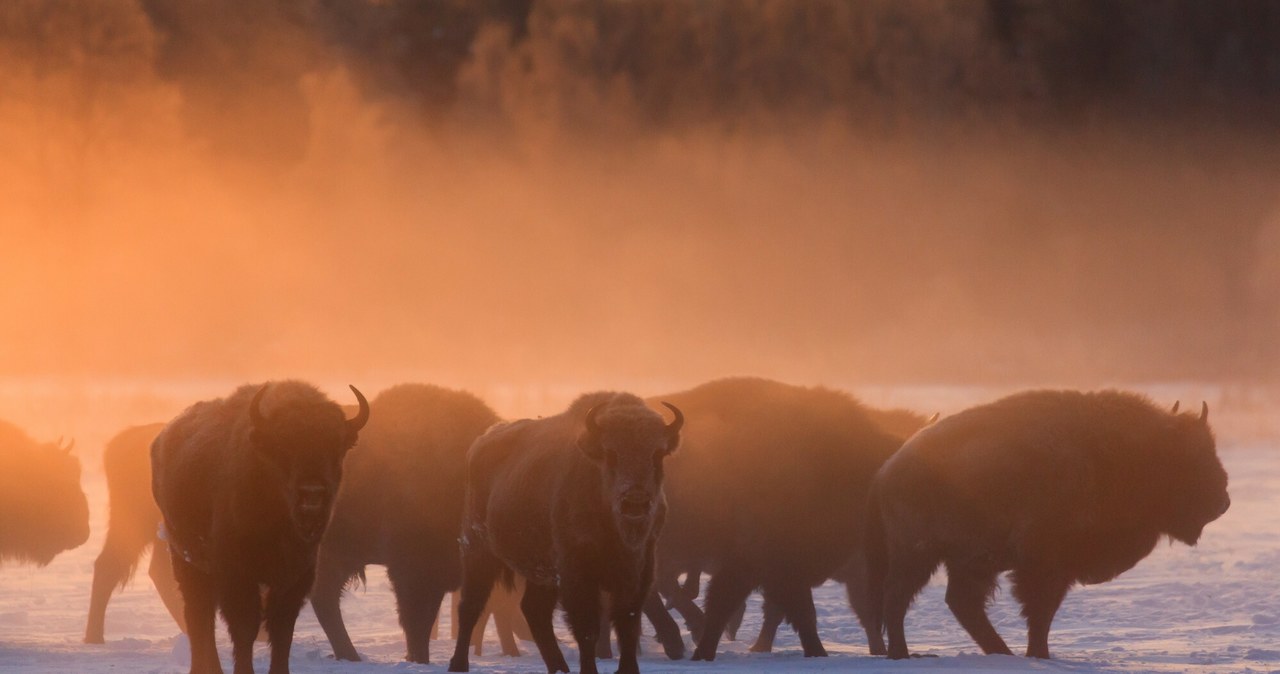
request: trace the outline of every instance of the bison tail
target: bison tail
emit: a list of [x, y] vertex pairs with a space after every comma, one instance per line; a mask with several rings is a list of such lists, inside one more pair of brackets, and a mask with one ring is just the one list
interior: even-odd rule
[[502, 588], [509, 592], [516, 592], [515, 573], [510, 567], [504, 567], [500, 573], [499, 582]]
[[864, 626], [869, 634], [884, 634], [884, 586], [887, 573], [888, 556], [885, 530], [879, 500], [873, 487], [868, 500], [867, 513], [866, 538], [864, 548], [866, 560], [866, 579], [867, 601], [869, 610], [868, 623]]
[[358, 570], [351, 575], [344, 584], [344, 590], [348, 591], [352, 591], [363, 588], [367, 588], [367, 580], [364, 566], [361, 566]]

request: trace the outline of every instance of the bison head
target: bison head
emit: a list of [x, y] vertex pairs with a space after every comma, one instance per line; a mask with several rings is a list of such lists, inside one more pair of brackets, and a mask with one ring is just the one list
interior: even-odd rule
[[663, 403], [674, 415], [674, 420], [666, 425], [661, 417], [642, 405], [597, 405], [586, 414], [584, 429], [577, 442], [581, 451], [600, 466], [605, 499], [609, 503], [613, 520], [622, 541], [633, 548], [641, 547], [650, 537], [659, 508], [664, 501], [663, 486], [663, 460], [678, 447], [683, 415], [674, 405]]
[[0, 451], [7, 455], [0, 459], [0, 470], [7, 473], [0, 478], [0, 536], [0, 558], [11, 558], [46, 566], [58, 553], [77, 547], [85, 542], [89, 535], [89, 511], [86, 497], [80, 485], [81, 467], [79, 460], [71, 452], [74, 441], [66, 445], [59, 443], [37, 444], [28, 440], [15, 447], [6, 442]]
[[342, 464], [348, 450], [355, 444], [359, 431], [369, 419], [369, 404], [359, 390], [350, 386], [359, 404], [359, 410], [352, 419], [345, 419], [339, 406], [323, 398], [319, 400], [293, 399], [283, 392], [269, 415], [262, 411], [262, 400], [270, 385], [264, 385], [255, 395], [250, 405], [251, 439], [255, 449], [274, 474], [296, 532], [306, 543], [317, 543], [325, 530], [342, 472]]
[[1206, 525], [1222, 516], [1230, 506], [1227, 475], [1216, 453], [1214, 439], [1208, 424], [1208, 405], [1203, 403], [1200, 415], [1186, 414], [1174, 416], [1164, 470], [1170, 482], [1167, 487], [1170, 498], [1165, 515], [1164, 530], [1171, 538], [1195, 546]]

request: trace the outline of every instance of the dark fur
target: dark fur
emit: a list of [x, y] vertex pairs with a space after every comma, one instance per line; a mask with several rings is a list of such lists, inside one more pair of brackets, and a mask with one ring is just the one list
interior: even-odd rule
[[[804, 388], [756, 378], [731, 378], [708, 383], [686, 392], [662, 397], [680, 407], [688, 416], [684, 449], [669, 462], [667, 492], [672, 512], [659, 549], [656, 588], [678, 603], [687, 595], [675, 584], [678, 574], [690, 571], [709, 571], [704, 625], [690, 624], [698, 643], [693, 658], [712, 661], [728, 620], [753, 589], [761, 588], [767, 602], [780, 608], [800, 636], [806, 657], [826, 655], [818, 635], [811, 589], [840, 571], [860, 548], [864, 526], [866, 494], [875, 472], [902, 441], [880, 430], [860, 403], [843, 393], [820, 388]], [[868, 609], [859, 585], [851, 600], [860, 620]], [[878, 646], [879, 632], [867, 631], [873, 651]], [[656, 626], [663, 618], [649, 616]]]
[[105, 612], [112, 593], [124, 587], [134, 574], [141, 557], [149, 548], [152, 552], [149, 574], [164, 604], [180, 627], [185, 631], [182, 603], [166, 547], [157, 535], [161, 517], [151, 492], [150, 446], [164, 426], [162, 422], [125, 429], [108, 441], [103, 453], [103, 466], [106, 478], [109, 504], [108, 530], [102, 550], [95, 563], [90, 607], [84, 642], [98, 644], [104, 643]]
[[261, 422], [254, 424], [251, 403], [262, 386], [242, 386], [228, 398], [194, 404], [165, 427], [152, 446], [153, 493], [163, 518], [176, 578], [182, 591], [192, 654], [191, 674], [221, 672], [214, 637], [215, 611], [220, 609], [230, 631], [237, 674], [252, 673], [252, 646], [264, 616], [271, 647], [271, 674], [286, 674], [295, 621], [313, 581], [317, 550], [341, 476], [343, 456], [356, 441], [361, 421], [347, 421], [341, 408], [309, 384], [292, 380], [266, 384], [261, 400]]
[[[559, 598], [579, 647], [581, 673], [594, 674], [602, 591], [609, 596], [612, 623], [619, 636], [619, 673], [636, 673], [640, 613], [652, 582], [654, 546], [667, 514], [663, 488], [663, 462], [679, 443], [678, 431], [636, 397], [619, 393], [599, 393], [580, 397], [566, 412], [550, 418], [499, 424], [475, 442], [468, 455], [467, 495], [462, 537], [464, 568], [459, 637], [449, 671], [467, 671], [469, 637], [496, 577], [506, 568], [525, 576], [527, 583], [521, 607], [549, 672], [569, 671], [552, 630], [552, 613]], [[597, 433], [589, 431], [589, 410], [596, 409]]]
[[321, 547], [311, 602], [338, 660], [359, 660], [343, 623], [339, 603], [343, 586], [369, 564], [385, 565], [394, 590], [401, 624], [407, 643], [407, 661], [427, 663], [430, 635], [443, 596], [461, 585], [461, 569], [457, 540], [462, 514], [466, 453], [472, 442], [499, 419], [478, 397], [429, 385], [405, 384], [384, 391], [371, 404], [371, 422], [361, 433], [360, 449], [348, 455], [332, 518]]
[[948, 417], [916, 434], [878, 473], [872, 494], [872, 510], [878, 515], [869, 547], [870, 592], [879, 596], [892, 659], [909, 656], [902, 623], [912, 600], [941, 562], [948, 570], [947, 603], [963, 627], [987, 653], [1010, 653], [984, 613], [1002, 571], [1012, 570], [1013, 591], [1028, 622], [1028, 656], [1048, 658], [1048, 630], [1054, 614], [1071, 585], [1102, 583], [1129, 569], [1151, 552], [1162, 535], [1194, 546], [1206, 524], [1218, 518], [1228, 506], [1227, 477], [1217, 457], [1211, 430], [1196, 414], [1175, 415], [1157, 408], [1139, 395], [1117, 392], [1034, 391], [1019, 394]]
[[89, 514], [87, 500], [80, 484], [81, 467], [79, 461], [69, 450], [54, 443], [38, 443], [16, 426], [0, 420], [0, 562], [12, 561], [46, 566], [58, 554], [82, 545], [89, 536]]

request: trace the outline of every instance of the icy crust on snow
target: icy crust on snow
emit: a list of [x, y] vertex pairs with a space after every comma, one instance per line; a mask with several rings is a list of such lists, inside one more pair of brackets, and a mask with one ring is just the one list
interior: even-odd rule
[[[773, 655], [747, 653], [760, 621], [759, 597], [753, 597], [738, 642], [723, 642], [716, 662], [668, 661], [652, 639], [645, 638], [644, 672], [793, 672], [851, 670], [871, 672], [943, 671], [1130, 672], [1280, 672], [1280, 452], [1273, 442], [1223, 447], [1221, 454], [1231, 476], [1232, 508], [1223, 519], [1208, 526], [1198, 548], [1161, 544], [1149, 558], [1111, 583], [1074, 589], [1055, 620], [1050, 645], [1056, 660], [1036, 661], [1018, 657], [982, 656], [948, 611], [943, 600], [945, 577], [940, 574], [925, 588], [908, 617], [908, 638], [914, 652], [939, 656], [895, 663], [867, 656], [862, 631], [848, 610], [842, 587], [829, 583], [815, 591], [822, 638], [833, 657], [804, 660], [794, 634], [784, 624]], [[144, 561], [134, 581], [112, 600], [107, 615], [106, 645], [81, 644], [94, 563], [105, 533], [106, 495], [100, 467], [87, 463], [84, 480], [92, 509], [93, 534], [86, 545], [57, 557], [46, 569], [9, 565], [0, 570], [0, 672], [185, 673], [188, 661], [187, 646], [150, 586]], [[292, 671], [300, 673], [442, 672], [453, 645], [447, 637], [432, 643], [432, 665], [403, 663], [404, 646], [388, 582], [379, 567], [369, 567], [369, 588], [348, 596], [343, 604], [348, 629], [366, 663], [337, 663], [309, 607], [300, 616], [291, 662]], [[532, 643], [521, 644], [525, 655], [517, 659], [502, 657], [490, 632], [484, 656], [472, 659], [472, 672], [545, 672]], [[1025, 645], [1025, 630], [1012, 598], [1002, 590], [991, 608], [992, 621], [1016, 653]], [[576, 653], [561, 620], [556, 622], [566, 656], [576, 669]], [[224, 666], [229, 666], [230, 647], [220, 626], [219, 642]], [[267, 649], [257, 646], [257, 671], [267, 671]], [[441, 617], [448, 635], [447, 601]], [[615, 664], [602, 661], [601, 671], [613, 671]]]

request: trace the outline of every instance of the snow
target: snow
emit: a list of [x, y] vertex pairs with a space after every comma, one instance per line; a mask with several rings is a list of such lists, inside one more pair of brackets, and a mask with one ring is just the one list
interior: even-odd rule
[[[644, 672], [796, 672], [842, 670], [877, 672], [947, 671], [1124, 672], [1280, 672], [1280, 450], [1275, 441], [1225, 442], [1220, 452], [1231, 476], [1232, 509], [1219, 521], [1208, 526], [1198, 548], [1163, 544], [1147, 559], [1112, 583], [1076, 589], [1066, 598], [1051, 634], [1052, 661], [982, 655], [944, 607], [942, 577], [933, 578], [908, 616], [908, 638], [914, 652], [939, 656], [895, 663], [867, 656], [862, 632], [847, 607], [842, 588], [829, 584], [815, 591], [823, 640], [832, 657], [804, 660], [796, 636], [783, 626], [773, 655], [746, 652], [760, 622], [759, 599], [754, 596], [738, 642], [723, 642], [716, 662], [668, 661], [653, 640], [646, 638], [641, 668]], [[187, 671], [187, 645], [156, 597], [143, 566], [131, 585], [113, 598], [107, 613], [107, 644], [81, 644], [94, 562], [105, 534], [106, 494], [100, 466], [87, 458], [84, 481], [91, 505], [93, 534], [86, 545], [61, 555], [45, 568], [9, 565], [0, 569], [0, 672], [171, 673]], [[403, 663], [403, 643], [388, 583], [380, 568], [370, 567], [368, 588], [348, 596], [343, 603], [348, 628], [366, 663], [336, 662], [309, 607], [300, 616], [290, 665], [295, 673], [442, 672], [453, 645], [447, 638], [432, 643], [432, 665]], [[517, 659], [502, 657], [490, 632], [484, 657], [472, 658], [472, 672], [545, 672], [532, 643], [521, 644], [525, 655]], [[992, 621], [1016, 652], [1025, 645], [1024, 627], [1011, 596], [1002, 591], [991, 608]], [[559, 620], [563, 649], [576, 672], [576, 653]], [[267, 671], [266, 646], [258, 645], [257, 671]], [[229, 668], [230, 647], [220, 633], [220, 653]], [[602, 661], [601, 671], [613, 671], [615, 664]], [[448, 622], [447, 599], [441, 620]]]

